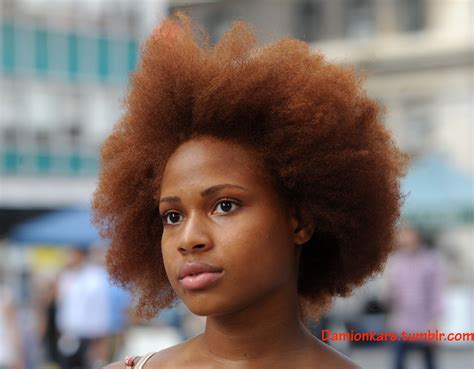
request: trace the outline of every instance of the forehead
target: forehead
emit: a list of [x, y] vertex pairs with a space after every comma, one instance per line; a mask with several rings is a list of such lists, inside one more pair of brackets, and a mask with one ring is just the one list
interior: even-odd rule
[[263, 169], [256, 153], [250, 149], [235, 143], [211, 137], [201, 137], [190, 140], [183, 144], [172, 154], [167, 163], [163, 175], [163, 179], [161, 185], [162, 192], [173, 189], [177, 187], [188, 186], [204, 187], [223, 183], [227, 183], [245, 185], [262, 185], [265, 180]]

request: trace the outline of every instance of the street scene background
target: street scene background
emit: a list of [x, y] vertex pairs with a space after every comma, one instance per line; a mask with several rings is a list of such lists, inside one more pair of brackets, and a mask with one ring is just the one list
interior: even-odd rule
[[[203, 331], [204, 319], [193, 315], [181, 304], [150, 321], [141, 321], [134, 315], [131, 295], [108, 281], [104, 266], [105, 246], [90, 223], [90, 199], [97, 183], [100, 146], [122, 113], [129, 75], [136, 67], [141, 44], [161, 19], [181, 9], [206, 28], [213, 43], [217, 41], [233, 21], [242, 19], [254, 25], [262, 43], [288, 36], [304, 40], [315, 50], [323, 52], [329, 61], [352, 66], [366, 74], [366, 92], [385, 106], [384, 123], [401, 149], [411, 154], [410, 168], [401, 185], [406, 198], [401, 217], [407, 229], [398, 236], [399, 252], [389, 259], [386, 270], [346, 299], [337, 299], [331, 311], [310, 329], [319, 337], [323, 329], [339, 332], [391, 332], [407, 313], [412, 319], [402, 327], [418, 323], [414, 317], [433, 315], [433, 327], [447, 333], [474, 332], [474, 165], [473, 145], [474, 99], [474, 0], [204, 0], [160, 0], [0, 0], [0, 368], [18, 369], [97, 368], [130, 354], [139, 355], [178, 343]], [[385, 342], [327, 342], [366, 368], [393, 368], [405, 353], [405, 368], [424, 368], [430, 354], [437, 368], [474, 368], [474, 346], [472, 340], [435, 342], [431, 347], [406, 348]], [[423, 310], [423, 301], [406, 308], [405, 298], [427, 294], [431, 311]], [[82, 340], [64, 333], [65, 327], [78, 327]], [[429, 282], [416, 280], [425, 266]], [[88, 306], [87, 316], [76, 315], [80, 305]], [[80, 356], [86, 357], [87, 366], [73, 362]], [[80, 296], [71, 296], [72, 289]]]

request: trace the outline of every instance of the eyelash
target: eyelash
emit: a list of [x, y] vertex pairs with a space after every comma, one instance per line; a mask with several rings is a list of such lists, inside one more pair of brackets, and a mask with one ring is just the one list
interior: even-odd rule
[[[234, 199], [230, 198], [223, 198], [219, 200], [218, 200], [213, 208], [213, 212], [221, 203], [225, 202], [229, 202], [232, 204], [237, 205], [237, 207], [238, 207], [242, 206], [240, 202]], [[168, 215], [172, 213], [178, 213], [179, 215], [179, 212], [174, 210], [169, 210], [160, 215], [164, 226], [165, 225], [175, 225], [179, 223], [168, 223], [167, 220]], [[224, 214], [231, 213], [235, 211], [237, 209], [235, 209], [228, 212], [224, 212]]]

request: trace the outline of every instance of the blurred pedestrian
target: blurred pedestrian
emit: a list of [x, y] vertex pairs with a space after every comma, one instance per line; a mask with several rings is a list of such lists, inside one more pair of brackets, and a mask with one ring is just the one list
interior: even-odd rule
[[11, 291], [6, 284], [4, 284], [0, 279], [0, 369], [24, 369], [23, 354], [23, 347], [21, 337], [21, 332], [17, 314], [17, 307]]
[[125, 334], [129, 327], [131, 322], [131, 316], [132, 312], [131, 310], [132, 298], [131, 294], [127, 291], [112, 284], [108, 284], [108, 290], [110, 301], [110, 324], [108, 332], [108, 348], [107, 361], [116, 360], [123, 347], [124, 343]]
[[58, 345], [60, 357], [61, 369], [81, 369], [90, 368], [90, 348], [94, 345], [96, 340], [102, 339], [106, 334], [109, 324], [109, 300], [105, 289], [107, 277], [104, 269], [88, 261], [88, 250], [82, 246], [71, 249], [69, 263], [58, 279], [57, 316], [57, 323], [60, 334]]
[[[393, 330], [402, 333], [423, 333], [429, 330], [433, 332], [438, 328], [442, 313], [444, 290], [444, 271], [440, 257], [432, 250], [428, 249], [422, 241], [418, 230], [412, 226], [406, 225], [400, 230], [398, 240], [398, 250], [390, 261], [388, 268], [389, 298], [391, 314], [389, 322]], [[426, 369], [432, 369], [436, 368], [435, 351], [435, 342], [424, 340], [412, 341], [401, 338], [396, 344], [394, 368], [399, 369], [404, 369], [407, 351], [417, 350], [423, 353]]]
[[129, 292], [113, 284], [108, 278], [105, 267], [105, 262], [106, 246], [102, 243], [91, 245], [90, 252], [90, 259], [92, 263], [97, 269], [99, 273], [98, 278], [103, 283], [102, 287], [107, 300], [108, 312], [107, 316], [108, 322], [103, 337], [98, 337], [94, 339], [90, 347], [89, 356], [91, 367], [102, 368], [105, 363], [115, 359], [122, 348], [124, 343], [124, 335], [130, 323], [130, 309], [132, 301], [132, 297]]
[[47, 280], [41, 298], [41, 318], [39, 322], [40, 324], [41, 339], [44, 349], [44, 360], [52, 367], [58, 367], [60, 359], [58, 348], [59, 331], [57, 324], [57, 279]]

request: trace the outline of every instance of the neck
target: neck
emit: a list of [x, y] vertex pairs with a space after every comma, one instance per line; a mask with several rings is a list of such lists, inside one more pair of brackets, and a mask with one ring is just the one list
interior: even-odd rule
[[223, 362], [255, 362], [267, 358], [286, 355], [290, 352], [301, 350], [310, 343], [312, 337], [299, 319], [296, 289], [291, 291], [281, 291], [271, 296], [264, 297], [258, 302], [241, 310], [220, 316], [212, 316], [207, 318], [205, 331], [201, 338], [204, 353], [216, 360]]

